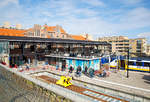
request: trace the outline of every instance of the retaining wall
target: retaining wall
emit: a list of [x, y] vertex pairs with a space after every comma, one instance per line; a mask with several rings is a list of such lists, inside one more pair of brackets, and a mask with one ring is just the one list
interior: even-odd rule
[[31, 77], [28, 75], [26, 75], [13, 69], [11, 69], [1, 64], [0, 65], [0, 70], [2, 73], [1, 77], [2, 76], [9, 79], [10, 80], [11, 80], [18, 84], [16, 85], [26, 86], [30, 89], [37, 90], [41, 93], [45, 94], [46, 96], [50, 98], [50, 102], [74, 102], [72, 101], [79, 102], [90, 102], [92, 101], [87, 98], [84, 98], [85, 96], [82, 97], [82, 95], [79, 97], [78, 98], [79, 94], [65, 88], [58, 86], [54, 84], [49, 84], [36, 79]]

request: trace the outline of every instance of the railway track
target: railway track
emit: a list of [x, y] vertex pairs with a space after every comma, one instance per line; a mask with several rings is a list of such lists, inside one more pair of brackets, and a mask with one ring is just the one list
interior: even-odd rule
[[[85, 96], [90, 98], [93, 99], [94, 102], [128, 102], [131, 101], [131, 100], [128, 99], [126, 99], [122, 97], [115, 97], [116, 96], [110, 95], [110, 94], [107, 94], [98, 90], [95, 90], [96, 89], [90, 88], [90, 87], [87, 87], [87, 85], [84, 85], [83, 83], [82, 84], [78, 84], [81, 83], [80, 81], [73, 79], [72, 83], [73, 83], [73, 85], [66, 87], [66, 89], [70, 90], [77, 93]], [[59, 74], [53, 73], [52, 72], [37, 72], [37, 73], [33, 73], [32, 75], [34, 76], [36, 76], [36, 78], [50, 84], [56, 84], [56, 82], [60, 78], [60, 75]], [[76, 81], [76, 82], [73, 82], [73, 81]], [[65, 87], [61, 86], [62, 87], [65, 88]], [[136, 102], [132, 100], [133, 102]], [[78, 82], [78, 83], [75, 83]], [[86, 83], [87, 84], [87, 83]], [[60, 85], [59, 85], [60, 86]]]

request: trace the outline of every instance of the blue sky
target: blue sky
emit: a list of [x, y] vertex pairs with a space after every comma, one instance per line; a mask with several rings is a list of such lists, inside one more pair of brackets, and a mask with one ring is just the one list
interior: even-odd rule
[[115, 36], [120, 35], [127, 36], [130, 38], [145, 37], [149, 39], [150, 39], [150, 0], [0, 0], [0, 26], [1, 24], [2, 26], [5, 21], [9, 21], [12, 25], [19, 24], [17, 23], [22, 24], [23, 28], [27, 28], [31, 27], [35, 24], [40, 24], [42, 25], [46, 23], [50, 26], [52, 26], [58, 24], [62, 26], [66, 31], [67, 32], [71, 34], [79, 34], [88, 33], [94, 37], [94, 38], [106, 36]]

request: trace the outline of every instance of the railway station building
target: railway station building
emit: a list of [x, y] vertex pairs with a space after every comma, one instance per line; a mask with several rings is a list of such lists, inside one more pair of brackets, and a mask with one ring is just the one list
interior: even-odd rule
[[66, 66], [64, 67], [69, 68], [71, 66], [75, 68], [79, 67], [80, 65], [83, 69], [85, 66], [97, 69], [100, 67], [100, 59], [102, 55], [106, 52], [110, 53], [111, 49], [111, 44], [110, 44], [106, 42], [92, 41], [82, 36], [76, 35], [77, 36], [68, 34], [59, 26], [49, 27], [51, 26], [44, 25], [44, 27], [39, 25], [34, 25], [34, 27], [30, 29], [18, 29], [0, 28], [0, 61], [10, 66], [10, 67], [14, 67], [15, 65], [20, 66], [21, 66], [27, 63], [31, 66], [37, 66], [42, 64], [46, 64], [55, 65], [53, 66], [59, 65], [59, 67]]

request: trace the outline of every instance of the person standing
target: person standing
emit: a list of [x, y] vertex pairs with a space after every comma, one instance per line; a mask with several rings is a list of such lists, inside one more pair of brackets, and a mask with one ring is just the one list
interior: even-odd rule
[[69, 73], [72, 73], [74, 69], [72, 66], [70, 66]]
[[76, 73], [78, 76], [81, 76], [81, 70], [82, 72], [81, 66], [78, 66]]
[[86, 65], [85, 68], [84, 74], [87, 75], [87, 71], [88, 69]]
[[62, 71], [65, 71], [65, 65], [63, 63], [62, 67]]
[[94, 77], [94, 69], [93, 68], [89, 68], [89, 76], [90, 78]]
[[30, 65], [26, 64], [26, 70], [29, 70], [29, 66]]

